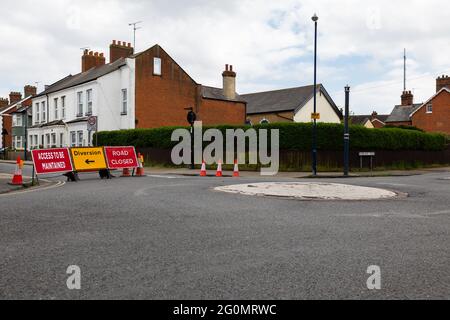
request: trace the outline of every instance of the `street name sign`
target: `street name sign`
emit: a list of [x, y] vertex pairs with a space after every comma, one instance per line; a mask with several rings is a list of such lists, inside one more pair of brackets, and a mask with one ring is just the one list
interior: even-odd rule
[[312, 113], [311, 116], [312, 120], [320, 120], [321, 116], [320, 113]]
[[359, 155], [361, 157], [375, 157], [376, 153], [374, 152], [360, 152]]
[[73, 168], [68, 148], [61, 148], [59, 149], [52, 149], [32, 150], [32, 157], [35, 169], [36, 174], [41, 175], [46, 174], [59, 173], [63, 173], [72, 172]]
[[139, 166], [136, 152], [134, 147], [105, 147], [105, 152], [108, 168], [113, 170], [118, 169], [125, 169], [138, 168]]
[[91, 171], [102, 170], [107, 169], [107, 165], [105, 159], [103, 148], [99, 147], [97, 148], [72, 148], [70, 149], [74, 167], [75, 171]]

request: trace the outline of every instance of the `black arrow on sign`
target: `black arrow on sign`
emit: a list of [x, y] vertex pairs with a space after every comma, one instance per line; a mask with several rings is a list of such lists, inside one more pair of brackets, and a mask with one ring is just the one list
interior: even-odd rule
[[95, 163], [95, 161], [89, 160], [88, 159], [84, 162], [88, 165], [92, 164], [90, 163]]

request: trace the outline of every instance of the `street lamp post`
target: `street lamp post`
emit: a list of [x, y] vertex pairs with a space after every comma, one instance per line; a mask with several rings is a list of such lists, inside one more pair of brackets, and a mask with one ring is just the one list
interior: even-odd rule
[[350, 110], [349, 106], [350, 96], [350, 87], [347, 85], [345, 88], [345, 122], [344, 143], [344, 176], [347, 177], [349, 176], [350, 167], [349, 163], [350, 143], [349, 121], [349, 114]]
[[314, 109], [313, 130], [313, 135], [312, 158], [312, 166], [313, 176], [317, 176], [317, 116], [316, 118], [317, 112], [317, 41], [318, 21], [318, 17], [315, 13], [312, 19], [315, 25], [314, 59]]

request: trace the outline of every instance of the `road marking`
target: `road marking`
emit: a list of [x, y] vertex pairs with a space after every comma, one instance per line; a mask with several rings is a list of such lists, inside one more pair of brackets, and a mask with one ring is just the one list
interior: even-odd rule
[[134, 192], [134, 196], [137, 197], [143, 196], [147, 196], [149, 195], [146, 191], [153, 189], [161, 189], [167, 187], [169, 188], [174, 187], [182, 187], [193, 186], [190, 184], [174, 184], [172, 185], [161, 185], [146, 187], [138, 190]]
[[376, 183], [379, 185], [397, 186], [410, 187], [416, 187], [418, 186], [405, 184], [391, 183]]
[[168, 179], [180, 179], [180, 177], [174, 176], [157, 175], [147, 175], [147, 177], [157, 178]]
[[0, 197], [4, 197], [8, 196], [19, 195], [25, 194], [33, 192], [50, 190], [64, 186], [67, 183], [63, 181], [59, 181], [55, 184], [50, 186], [39, 188], [41, 187], [34, 187], [30, 189], [17, 191], [1, 194], [0, 193]]

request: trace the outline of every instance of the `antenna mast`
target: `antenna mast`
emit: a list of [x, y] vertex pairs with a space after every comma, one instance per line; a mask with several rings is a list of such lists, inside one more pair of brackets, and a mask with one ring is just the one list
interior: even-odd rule
[[129, 23], [129, 26], [133, 26], [133, 44], [135, 51], [136, 49], [136, 31], [140, 29], [141, 29], [141, 27], [137, 27], [137, 25], [142, 23], [142, 21], [138, 21], [138, 22]]
[[407, 59], [406, 54], [406, 47], [404, 50], [404, 91], [406, 91], [406, 63]]

